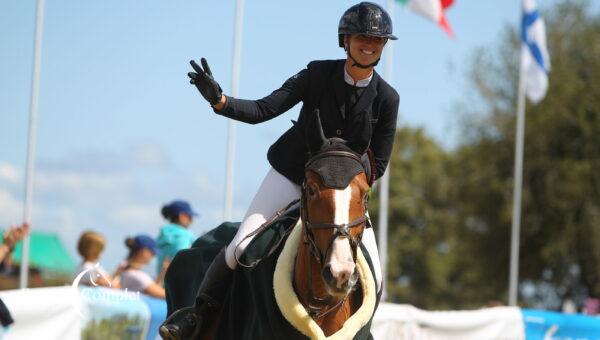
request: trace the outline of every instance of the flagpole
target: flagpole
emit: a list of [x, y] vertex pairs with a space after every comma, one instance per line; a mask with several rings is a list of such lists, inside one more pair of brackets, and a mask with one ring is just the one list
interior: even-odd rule
[[516, 306], [518, 291], [520, 231], [522, 196], [522, 182], [525, 123], [525, 83], [526, 79], [523, 75], [523, 63], [522, 61], [524, 50], [523, 44], [521, 44], [521, 58], [519, 76], [518, 92], [517, 115], [516, 137], [515, 146], [515, 155], [514, 178], [511, 236], [510, 264], [509, 273], [509, 306]]
[[[228, 126], [227, 154], [226, 167], [225, 195], [224, 202], [224, 212], [223, 216], [224, 220], [231, 220], [232, 216], [233, 198], [233, 173], [235, 153], [235, 130], [236, 124], [234, 120], [228, 119]], [[236, 7], [234, 29], [234, 44], [233, 55], [231, 95], [234, 97], [238, 97], [241, 56], [241, 46], [243, 19], [243, 12], [244, 0], [236, 0]]]
[[[386, 301], [387, 295], [386, 283], [387, 277], [388, 227], [389, 184], [389, 179], [391, 168], [388, 163], [388, 165], [384, 174], [380, 180], [380, 204], [378, 226], [379, 253], [382, 277], [382, 289], [381, 302]], [[392, 80], [393, 52], [393, 45], [389, 45], [386, 51], [384, 69], [384, 79], [391, 84]], [[387, 0], [387, 11], [391, 18], [393, 18], [394, 12], [394, 0]]]
[[[45, 0], [37, 0], [34, 48], [33, 68], [28, 133], [28, 138], [26, 164], [25, 183], [25, 192], [23, 214], [23, 222], [31, 224], [31, 212], [33, 193], [33, 186], [36, 139], [36, 126], [39, 92], [39, 84], [41, 61], [42, 38]], [[20, 269], [20, 289], [27, 288], [28, 283], [29, 261], [30, 238], [27, 234], [22, 241], [22, 251]]]

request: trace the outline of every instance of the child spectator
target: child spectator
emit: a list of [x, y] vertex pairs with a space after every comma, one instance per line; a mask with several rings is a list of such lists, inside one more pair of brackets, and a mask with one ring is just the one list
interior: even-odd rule
[[165, 299], [165, 291], [162, 284], [168, 263], [165, 263], [161, 266], [163, 267], [156, 280], [153, 280], [149, 274], [141, 270], [145, 266], [151, 261], [158, 252], [158, 248], [154, 239], [147, 235], [138, 235], [134, 237], [126, 239], [125, 243], [129, 250], [129, 254], [126, 260], [119, 269], [120, 273], [120, 283], [122, 288], [137, 292], [141, 292], [154, 297]]
[[[80, 236], [77, 247], [78, 252], [82, 258], [82, 261], [76, 269], [74, 273], [74, 279], [80, 276], [78, 283], [89, 286], [102, 286], [106, 287], [119, 288], [119, 284], [102, 268], [98, 262], [99, 258], [105, 247], [106, 243], [104, 236], [94, 231], [86, 231]], [[85, 272], [81, 277], [80, 274], [85, 271]]]
[[196, 235], [187, 228], [193, 223], [193, 218], [199, 215], [193, 210], [187, 201], [176, 200], [162, 207], [161, 215], [170, 222], [162, 227], [157, 238], [157, 243], [160, 250], [158, 257], [157, 272], [167, 268], [161, 267], [165, 259], [173, 259], [179, 250], [190, 248], [192, 244], [196, 239]]

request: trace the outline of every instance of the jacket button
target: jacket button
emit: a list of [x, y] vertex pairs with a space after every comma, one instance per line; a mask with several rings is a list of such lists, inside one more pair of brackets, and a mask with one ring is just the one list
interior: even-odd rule
[[341, 136], [342, 132], [339, 128], [338, 130], [337, 128], [336, 133], [338, 136]]

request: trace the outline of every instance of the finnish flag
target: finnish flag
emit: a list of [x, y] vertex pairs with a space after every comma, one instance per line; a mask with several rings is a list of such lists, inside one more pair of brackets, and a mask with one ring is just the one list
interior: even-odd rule
[[524, 77], [525, 84], [525, 91], [528, 97], [532, 102], [536, 103], [543, 99], [546, 93], [548, 86], [548, 74], [550, 70], [550, 60], [546, 45], [546, 35], [544, 22], [538, 11], [534, 0], [523, 0], [523, 13], [521, 33], [522, 46], [521, 65], [522, 72], [521, 77]]

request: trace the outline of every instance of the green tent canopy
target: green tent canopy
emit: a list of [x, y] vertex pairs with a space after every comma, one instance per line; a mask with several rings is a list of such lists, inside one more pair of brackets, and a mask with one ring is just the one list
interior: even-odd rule
[[[71, 273], [74, 271], [76, 264], [74, 260], [65, 248], [57, 235], [53, 233], [30, 232], [30, 248], [29, 261], [31, 267], [36, 267], [41, 270], [64, 273]], [[13, 255], [15, 263], [20, 263], [22, 255], [22, 242], [18, 242]]]

